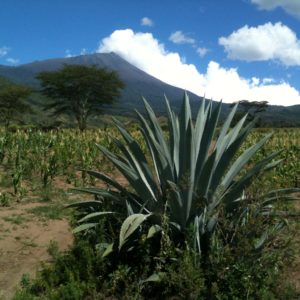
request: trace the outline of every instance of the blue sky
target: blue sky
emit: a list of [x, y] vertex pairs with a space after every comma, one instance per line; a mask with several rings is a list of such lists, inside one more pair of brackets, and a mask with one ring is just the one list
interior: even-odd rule
[[98, 52], [106, 52], [113, 51], [145, 71], [158, 78], [169, 83], [208, 97], [229, 102], [243, 99], [256, 100], [268, 100], [272, 104], [292, 105], [300, 103], [300, 0], [148, 0], [118, 0], [0, 0], [0, 64], [17, 65], [37, 60]]

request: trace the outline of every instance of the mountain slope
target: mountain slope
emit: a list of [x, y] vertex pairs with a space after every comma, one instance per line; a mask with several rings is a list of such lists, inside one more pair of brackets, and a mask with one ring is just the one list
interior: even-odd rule
[[[136, 108], [140, 110], [143, 106], [142, 101], [142, 95], [150, 102], [157, 112], [161, 112], [165, 110], [164, 99], [164, 93], [174, 106], [179, 108], [183, 94], [183, 90], [165, 83], [153, 77], [129, 63], [114, 53], [95, 53], [97, 54], [83, 55], [74, 57], [51, 59], [40, 61], [36, 61], [31, 63], [13, 67], [9, 66], [0, 66], [0, 75], [9, 79], [17, 83], [26, 84], [35, 88], [39, 88], [39, 82], [34, 78], [38, 73], [44, 71], [54, 71], [59, 69], [65, 64], [95, 65], [99, 67], [110, 69], [116, 71], [126, 86], [119, 100], [110, 111], [122, 114], [125, 112], [131, 111]], [[274, 124], [280, 125], [291, 126], [300, 125], [300, 105], [290, 106], [292, 107], [274, 106], [270, 106], [265, 113], [261, 115], [264, 121], [268, 121]], [[191, 101], [192, 109], [194, 111], [201, 101], [199, 97], [189, 92]], [[223, 104], [222, 114], [223, 116], [228, 112], [229, 104]], [[38, 99], [34, 101], [38, 104]]]
[[[39, 83], [34, 77], [40, 72], [45, 71], [54, 71], [59, 69], [65, 64], [96, 65], [96, 66], [113, 70], [119, 74], [121, 80], [125, 83], [125, 87], [118, 105], [116, 106], [119, 108], [140, 108], [142, 104], [141, 97], [142, 95], [151, 102], [159, 111], [164, 103], [163, 98], [165, 93], [172, 102], [179, 103], [182, 98], [183, 90], [167, 84], [153, 77], [132, 65], [114, 53], [105, 53], [103, 54], [99, 54], [83, 55], [75, 57], [54, 59], [39, 61], [14, 67], [4, 66], [0, 66], [0, 76], [3, 76], [17, 83], [27, 84], [38, 89]], [[195, 95], [191, 94], [192, 102], [199, 101], [200, 98]]]

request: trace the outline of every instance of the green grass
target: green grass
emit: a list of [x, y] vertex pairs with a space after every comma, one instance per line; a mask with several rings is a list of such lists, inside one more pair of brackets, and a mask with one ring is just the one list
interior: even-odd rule
[[37, 247], [38, 245], [31, 240], [28, 241], [26, 240], [21, 242], [23, 243], [22, 244], [27, 247]]
[[11, 215], [13, 216], [9, 216], [3, 217], [3, 219], [4, 221], [9, 222], [16, 225], [20, 225], [25, 222], [29, 220], [28, 219], [21, 215]]
[[35, 207], [27, 210], [28, 212], [33, 214], [39, 217], [39, 218], [54, 219], [54, 220], [61, 219], [67, 216], [68, 215], [68, 211], [64, 209], [63, 205], [55, 203], [56, 204], [53, 204], [42, 206]]

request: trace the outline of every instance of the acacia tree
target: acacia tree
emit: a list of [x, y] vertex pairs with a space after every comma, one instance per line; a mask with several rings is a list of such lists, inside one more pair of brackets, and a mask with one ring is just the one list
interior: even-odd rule
[[32, 92], [33, 91], [29, 87], [15, 84], [7, 80], [1, 78], [0, 85], [0, 117], [2, 122], [4, 122], [6, 128], [9, 126], [11, 121], [17, 119], [20, 115], [22, 113], [31, 111], [31, 106], [25, 101]]
[[[236, 115], [233, 122], [235, 124], [241, 117], [247, 113], [248, 113], [247, 121], [252, 121], [257, 116], [268, 108], [268, 101], [254, 101], [244, 100], [240, 100], [239, 102], [238, 100], [239, 106], [239, 111]], [[259, 126], [261, 122], [258, 120], [255, 126]], [[235, 102], [230, 105], [230, 107], [234, 107], [236, 103], [237, 102]]]
[[94, 66], [74, 65], [65, 65], [62, 69], [52, 72], [41, 72], [37, 77], [41, 82], [41, 92], [48, 97], [52, 98], [52, 102], [45, 106], [45, 110], [51, 110], [53, 116], [57, 116], [65, 114], [74, 116], [80, 130], [86, 130], [88, 118], [93, 115], [101, 113], [104, 104], [111, 104], [120, 94], [120, 92], [124, 85], [116, 72]]

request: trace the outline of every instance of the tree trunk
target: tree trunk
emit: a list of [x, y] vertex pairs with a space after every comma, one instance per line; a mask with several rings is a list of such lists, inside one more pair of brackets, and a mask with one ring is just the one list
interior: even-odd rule
[[85, 116], [80, 115], [82, 116], [77, 116], [76, 120], [77, 118], [78, 128], [81, 130], [79, 131], [84, 131], [87, 127], [87, 117]]
[[12, 115], [12, 114], [8, 112], [5, 118], [5, 130], [7, 130], [10, 124], [11, 119]]

